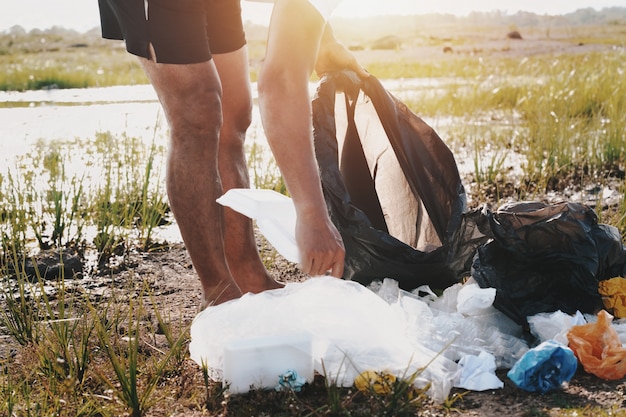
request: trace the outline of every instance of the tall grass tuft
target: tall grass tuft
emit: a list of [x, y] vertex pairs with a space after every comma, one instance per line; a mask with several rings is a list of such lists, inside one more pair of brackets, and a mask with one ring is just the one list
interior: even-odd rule
[[165, 150], [154, 143], [145, 144], [136, 138], [113, 136], [107, 133], [100, 133], [92, 140], [38, 142], [29, 152], [16, 158], [15, 166], [0, 173], [0, 230], [3, 258], [13, 250], [28, 255], [37, 250], [53, 249], [96, 250], [103, 264], [113, 255], [122, 255], [132, 245], [146, 251], [159, 243], [154, 241], [154, 229], [168, 224], [169, 208], [161, 175]]
[[[563, 178], [581, 169], [589, 173], [589, 178], [621, 171], [626, 159], [626, 85], [623, 81], [625, 52], [619, 50], [589, 53], [584, 55], [568, 54], [553, 56], [530, 56], [520, 60], [499, 58], [469, 59], [462, 61], [472, 76], [461, 76], [455, 71], [439, 74], [440, 77], [457, 76], [435, 88], [418, 88], [405, 102], [418, 114], [434, 118], [447, 118], [458, 133], [449, 139], [452, 148], [458, 148], [478, 139], [488, 144], [487, 151], [483, 146], [475, 149], [473, 157], [484, 166], [483, 158], [492, 159], [487, 165], [496, 168], [500, 165], [500, 158], [490, 156], [493, 149], [499, 150], [510, 149], [520, 156], [514, 173], [528, 183], [538, 184], [541, 192], [548, 191], [555, 179]], [[475, 167], [476, 177], [499, 175]], [[502, 165], [499, 174], [505, 179], [507, 174]], [[511, 182], [519, 182], [519, 178], [512, 178]], [[441, 131], [450, 130], [445, 124]]]
[[[22, 346], [26, 346], [38, 341], [40, 337], [39, 311], [37, 307], [38, 300], [33, 294], [31, 290], [32, 287], [26, 276], [24, 270], [25, 258], [14, 249], [11, 253], [11, 257], [8, 261], [0, 270], [1, 281], [0, 282], [0, 299], [4, 300], [4, 306], [0, 310], [0, 326], [5, 329], [8, 334]], [[9, 279], [13, 274], [16, 279]]]
[[[117, 393], [118, 398], [128, 407], [131, 416], [140, 417], [148, 410], [155, 400], [153, 396], [158, 385], [166, 375], [173, 358], [178, 358], [175, 364], [179, 367], [183, 350], [188, 337], [184, 330], [178, 338], [174, 338], [172, 333], [162, 316], [158, 315], [159, 324], [169, 336], [167, 340], [170, 344], [168, 352], [156, 351], [148, 355], [141, 349], [143, 344], [149, 345], [144, 341], [145, 333], [140, 320], [147, 312], [142, 300], [145, 294], [141, 291], [136, 297], [128, 296], [127, 308], [108, 310], [103, 314], [102, 310], [90, 305], [91, 313], [95, 326], [95, 333], [100, 345], [107, 357], [114, 375], [114, 379], [102, 373], [98, 375], [110, 389]], [[113, 322], [108, 320], [107, 313], [113, 314]]]

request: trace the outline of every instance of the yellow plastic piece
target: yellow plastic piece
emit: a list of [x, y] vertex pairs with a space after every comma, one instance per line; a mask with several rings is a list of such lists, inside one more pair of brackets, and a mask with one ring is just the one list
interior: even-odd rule
[[360, 391], [366, 393], [374, 392], [377, 394], [390, 394], [396, 381], [396, 376], [386, 373], [369, 370], [363, 372], [356, 377], [354, 381], [354, 386]]
[[602, 298], [604, 306], [608, 311], [610, 311], [615, 318], [626, 318], [626, 278], [617, 277], [606, 280], [600, 281], [599, 284], [598, 290]]

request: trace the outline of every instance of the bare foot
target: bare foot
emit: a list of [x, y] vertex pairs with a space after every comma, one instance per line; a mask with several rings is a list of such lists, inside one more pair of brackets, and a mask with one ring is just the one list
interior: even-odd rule
[[248, 263], [242, 262], [238, 265], [233, 266], [229, 264], [232, 274], [238, 286], [244, 294], [249, 292], [254, 293], [259, 293], [267, 290], [276, 289], [284, 287], [284, 284], [278, 282], [267, 272], [262, 264], [256, 265], [251, 265]]
[[231, 281], [231, 283], [226, 285], [221, 285], [211, 288], [203, 288], [202, 290], [203, 294], [201, 306], [201, 311], [208, 307], [218, 305], [234, 299], [240, 298], [243, 293], [234, 281]]
[[244, 279], [236, 279], [238, 284], [241, 289], [242, 293], [259, 293], [268, 290], [283, 288], [284, 284], [278, 282], [271, 277], [267, 273], [259, 278], [255, 278], [248, 276]]

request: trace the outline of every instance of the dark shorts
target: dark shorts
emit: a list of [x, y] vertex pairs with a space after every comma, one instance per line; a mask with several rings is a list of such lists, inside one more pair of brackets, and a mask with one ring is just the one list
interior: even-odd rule
[[147, 0], [147, 14], [144, 0], [99, 0], [102, 34], [103, 38], [125, 40], [127, 52], [150, 59], [149, 44], [155, 49], [157, 63], [187, 64], [208, 61], [213, 54], [232, 52], [244, 46], [246, 42], [242, 22], [240, 0]]

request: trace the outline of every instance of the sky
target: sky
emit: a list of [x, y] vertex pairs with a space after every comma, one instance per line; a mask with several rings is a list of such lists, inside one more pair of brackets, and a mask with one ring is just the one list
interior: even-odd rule
[[[420, 0], [344, 0], [332, 16], [343, 17], [350, 16], [359, 17], [386, 14], [419, 14], [436, 12], [456, 14], [462, 16], [472, 11], [489, 11], [498, 10], [509, 13], [514, 13], [520, 10], [542, 14], [563, 14], [582, 8], [592, 7], [596, 9], [615, 6], [626, 7], [626, 0], [526, 0], [522, 3], [518, 0], [448, 0], [429, 1]], [[89, 30], [99, 25], [97, 0], [0, 0], [0, 32], [18, 24], [28, 30], [36, 28], [45, 29], [55, 26], [60, 26], [81, 31]], [[242, 0], [244, 19], [260, 23], [268, 23], [271, 10], [271, 4], [258, 3]]]

